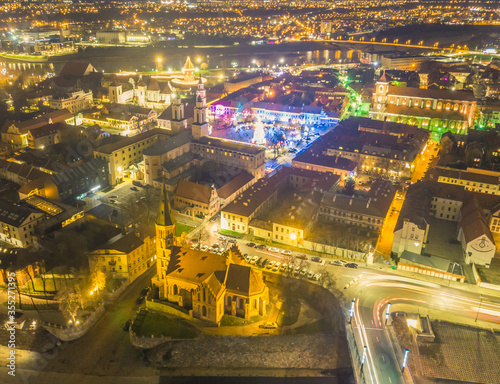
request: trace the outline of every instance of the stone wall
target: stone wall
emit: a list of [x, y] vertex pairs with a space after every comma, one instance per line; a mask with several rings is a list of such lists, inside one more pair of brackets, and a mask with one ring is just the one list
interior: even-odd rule
[[60, 340], [65, 341], [72, 341], [77, 339], [81, 337], [87, 333], [90, 329], [104, 314], [105, 310], [103, 305], [101, 305], [87, 318], [85, 322], [75, 326], [61, 326], [56, 324], [48, 323], [42, 323], [42, 325], [45, 329], [56, 337]]
[[139, 336], [132, 330], [131, 326], [129, 330], [130, 341], [133, 346], [140, 349], [150, 349], [166, 342], [172, 341], [172, 337], [153, 337]]
[[189, 314], [189, 313], [184, 312], [172, 306], [162, 302], [156, 301], [154, 299], [148, 300], [150, 299], [146, 300], [146, 307], [147, 309], [152, 311], [156, 311], [160, 313], [164, 313], [176, 316], [184, 319], [191, 320], [192, 320], [192, 318]]

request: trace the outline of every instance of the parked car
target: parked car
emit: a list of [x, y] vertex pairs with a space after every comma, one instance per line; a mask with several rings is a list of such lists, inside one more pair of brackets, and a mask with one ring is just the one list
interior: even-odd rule
[[251, 242], [250, 243], [246, 243], [246, 246], [250, 247], [254, 247], [257, 245], [255, 243]]
[[255, 248], [263, 250], [267, 250], [267, 249], [266, 245], [262, 244], [258, 244], [260, 245], [256, 245]]
[[109, 199], [110, 203], [115, 204], [116, 202], [116, 201], [111, 199], [110, 201]]
[[144, 300], [144, 296], [141, 296], [137, 298], [136, 303], [138, 305], [142, 304]]
[[132, 184], [135, 186], [142, 187], [142, 183], [140, 181], [136, 180], [132, 181]]
[[269, 261], [269, 259], [264, 259], [261, 264], [261, 267], [264, 268]]
[[277, 262], [273, 260], [269, 262], [266, 266], [267, 269], [272, 269], [276, 263]]
[[124, 331], [128, 331], [130, 327], [131, 323], [131, 320], [127, 320], [124, 324], [122, 328], [123, 328]]
[[318, 273], [313, 276], [313, 280], [318, 281], [319, 281], [320, 277], [321, 279], [321, 275], [322, 274]]
[[150, 287], [147, 287], [143, 288], [140, 294], [142, 296], [146, 296], [149, 291], [150, 291]]
[[117, 195], [113, 195], [108, 197], [111, 199], [116, 199], [119, 197]]
[[268, 251], [275, 252], [279, 253], [281, 251], [277, 248], [275, 247], [272, 247], [268, 248]]
[[288, 250], [282, 250], [281, 252], [283, 255], [290, 256], [292, 255], [292, 251]]
[[308, 259], [306, 255], [302, 254], [300, 254], [296, 256], [297, 259], [306, 260]]
[[322, 261], [322, 259], [321, 258], [317, 256], [314, 256], [309, 259], [314, 262], [321, 263]]
[[300, 271], [300, 275], [303, 277], [304, 277], [308, 274], [308, 270], [306, 268], [302, 268]]
[[260, 267], [263, 261], [263, 258], [261, 257], [259, 257], [255, 264], [256, 265]]
[[308, 279], [311, 279], [312, 280], [315, 274], [313, 271], [309, 271], [308, 276], [307, 274]]
[[236, 244], [235, 243], [237, 242], [236, 239], [228, 239], [228, 243]]
[[332, 265], [339, 266], [344, 266], [346, 263], [344, 261], [340, 260], [332, 260], [334, 261], [330, 261], [331, 266]]
[[275, 329], [277, 328], [277, 324], [273, 322], [266, 322], [263, 324], [263, 328], [266, 329]]
[[134, 191], [138, 191], [138, 188], [134, 186], [129, 188]]
[[257, 256], [253, 256], [250, 261], [250, 264], [255, 264], [259, 259], [259, 257]]
[[283, 263], [281, 266], [279, 271], [282, 273], [283, 273], [287, 270], [288, 266], [286, 263]]
[[344, 265], [346, 266], [345, 267], [357, 269], [358, 267], [359, 266], [355, 263], [348, 263]]
[[272, 269], [273, 271], [277, 272], [279, 269], [281, 265], [281, 262], [276, 262], [276, 263]]

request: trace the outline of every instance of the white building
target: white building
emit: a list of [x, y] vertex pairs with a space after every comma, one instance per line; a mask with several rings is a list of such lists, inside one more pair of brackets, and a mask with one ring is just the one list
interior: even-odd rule
[[460, 212], [460, 216], [458, 238], [462, 246], [465, 261], [469, 264], [473, 263], [481, 266], [490, 267], [491, 261], [495, 255], [496, 247], [492, 234], [488, 226], [483, 210], [479, 205], [476, 199], [472, 199], [463, 206]]
[[91, 89], [87, 92], [81, 89], [72, 92], [68, 92], [63, 94], [58, 95], [49, 100], [49, 104], [50, 108], [57, 109], [68, 109], [72, 113], [76, 113], [88, 108], [92, 106], [93, 102], [93, 95]]

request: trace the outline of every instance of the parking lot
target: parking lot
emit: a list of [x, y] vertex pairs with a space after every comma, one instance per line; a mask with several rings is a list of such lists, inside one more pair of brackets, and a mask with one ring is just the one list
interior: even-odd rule
[[354, 274], [348, 273], [349, 276], [356, 276], [357, 264], [351, 262], [338, 259], [328, 259], [303, 253], [294, 252], [274, 247], [267, 247], [266, 245], [234, 239], [219, 235], [215, 235], [209, 240], [203, 241], [193, 240], [190, 245], [192, 249], [198, 249], [204, 251], [218, 254], [222, 254], [225, 250], [233, 244], [237, 244], [239, 249], [244, 255], [248, 265], [270, 272], [279, 273], [300, 278], [308, 279], [312, 281], [320, 281], [322, 274], [326, 272], [337, 274], [339, 271], [343, 275], [350, 269]]

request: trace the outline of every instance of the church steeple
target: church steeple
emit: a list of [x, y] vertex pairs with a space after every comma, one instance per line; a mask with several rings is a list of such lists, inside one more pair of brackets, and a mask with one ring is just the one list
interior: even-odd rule
[[172, 213], [166, 190], [165, 183], [165, 179], [163, 179], [162, 187], [161, 196], [158, 215], [156, 221], [156, 225], [161, 226], [167, 227], [175, 225], [175, 219]]
[[160, 297], [163, 298], [166, 285], [165, 274], [169, 264], [175, 236], [175, 220], [170, 206], [165, 185], [165, 179], [163, 179], [160, 203], [158, 215], [155, 221], [156, 237], [156, 260], [157, 274], [154, 279], [160, 287]]

